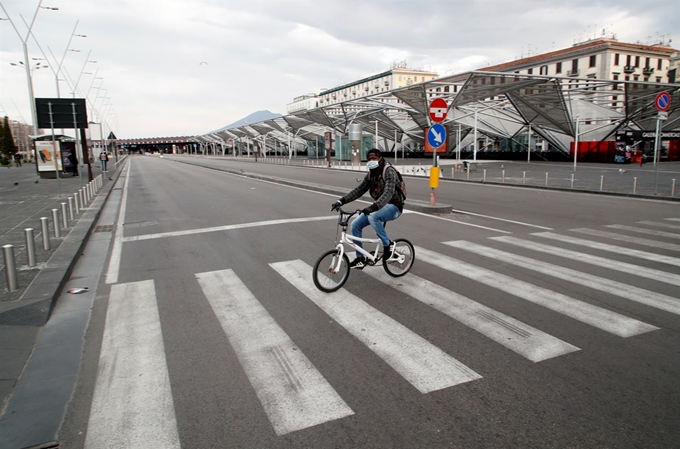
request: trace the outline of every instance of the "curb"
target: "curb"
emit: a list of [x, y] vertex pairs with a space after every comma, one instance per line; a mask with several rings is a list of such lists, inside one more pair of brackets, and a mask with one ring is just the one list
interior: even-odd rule
[[105, 203], [122, 171], [122, 166], [119, 166], [111, 181], [102, 188], [46, 263], [46, 267], [42, 269], [29, 285], [20, 299], [7, 304], [7, 308], [1, 311], [3, 325], [19, 325], [42, 326], [48, 321], [54, 307], [55, 302], [68, 279], [77, 261], [93, 230]]

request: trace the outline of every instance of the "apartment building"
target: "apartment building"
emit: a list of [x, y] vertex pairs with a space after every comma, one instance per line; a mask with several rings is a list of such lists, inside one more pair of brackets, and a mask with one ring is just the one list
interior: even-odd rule
[[663, 44], [651, 45], [634, 44], [620, 42], [614, 38], [604, 38], [591, 40], [573, 45], [572, 47], [516, 60], [480, 69], [478, 71], [501, 72], [509, 72], [521, 74], [530, 74], [606, 80], [638, 81], [663, 83], [674, 82], [677, 70], [679, 51]]
[[438, 77], [438, 73], [434, 72], [409, 69], [402, 67], [396, 67], [387, 71], [340, 86], [322, 91], [318, 96], [319, 101], [318, 106], [321, 107], [329, 106], [351, 100], [382, 93], [395, 89], [433, 80]]

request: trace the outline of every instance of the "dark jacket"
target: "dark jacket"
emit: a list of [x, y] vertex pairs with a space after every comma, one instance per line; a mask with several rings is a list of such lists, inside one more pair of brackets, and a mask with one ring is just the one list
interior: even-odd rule
[[[359, 198], [368, 191], [374, 202], [370, 209], [378, 210], [388, 204], [394, 204], [403, 212], [404, 201], [397, 188], [398, 176], [395, 168], [384, 160], [379, 167], [373, 171], [369, 171], [358, 186], [340, 199], [343, 205]], [[385, 171], [385, 180], [382, 176], [385, 163], [389, 166]]]

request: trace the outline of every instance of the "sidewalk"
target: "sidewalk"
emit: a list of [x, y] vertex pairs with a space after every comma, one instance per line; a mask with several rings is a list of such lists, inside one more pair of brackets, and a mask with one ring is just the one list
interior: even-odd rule
[[[3, 409], [33, 349], [37, 337], [48, 318], [54, 302], [67, 280], [80, 251], [88, 239], [99, 213], [100, 203], [95, 208], [93, 199], [78, 214], [73, 207], [74, 220], [68, 220], [68, 226], [65, 230], [61, 224], [61, 203], [66, 203], [67, 215], [69, 219], [68, 196], [72, 197], [89, 182], [87, 166], [80, 168], [82, 177], [68, 174], [58, 179], [40, 179], [33, 164], [25, 164], [21, 167], [1, 168], [0, 173], [0, 245], [13, 245], [17, 275], [17, 290], [9, 292], [4, 260], [0, 258], [0, 360], [0, 414]], [[36, 263], [35, 267], [28, 266], [25, 236], [25, 228], [33, 228]], [[103, 186], [95, 195], [107, 194], [114, 183], [108, 179], [119, 175], [114, 163], [109, 163], [109, 171], [102, 176]], [[48, 217], [51, 250], [44, 250], [41, 229], [40, 217]], [[52, 209], [59, 210], [61, 237], [55, 238]], [[98, 162], [91, 165], [93, 178], [102, 174]]]

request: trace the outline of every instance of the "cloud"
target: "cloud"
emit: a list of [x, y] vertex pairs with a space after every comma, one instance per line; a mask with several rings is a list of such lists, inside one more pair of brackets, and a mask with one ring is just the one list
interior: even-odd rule
[[[388, 69], [393, 60], [407, 60], [411, 67], [437, 71], [441, 74], [459, 73], [525, 56], [572, 46], [574, 42], [601, 35], [603, 29], [626, 42], [648, 42], [663, 37], [678, 40], [680, 10], [676, 2], [665, 0], [648, 4], [626, 0], [619, 1], [493, 0], [277, 0], [109, 0], [101, 3], [88, 0], [54, 1], [59, 11], [39, 11], [33, 32], [48, 57], [50, 47], [58, 61], [65, 55], [63, 68], [75, 80], [82, 74], [77, 96], [89, 93], [96, 106], [89, 116], [102, 119], [120, 137], [141, 137], [200, 134], [236, 121], [254, 111], [264, 109], [285, 114], [287, 105], [297, 96], [344, 84]], [[0, 108], [13, 119], [30, 119], [25, 73], [8, 64], [23, 59], [21, 42], [7, 20], [0, 22]], [[30, 20], [36, 6], [24, 0], [2, 0], [6, 9], [23, 34], [26, 29], [18, 14]], [[55, 75], [46, 69], [33, 73], [36, 97], [56, 97]], [[66, 45], [77, 21], [76, 34], [87, 34], [87, 38], [73, 37], [70, 47], [81, 52], [66, 52]], [[31, 57], [43, 57], [33, 41], [28, 44]], [[61, 83], [62, 95], [71, 95], [66, 82]]]

